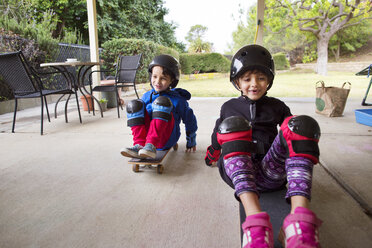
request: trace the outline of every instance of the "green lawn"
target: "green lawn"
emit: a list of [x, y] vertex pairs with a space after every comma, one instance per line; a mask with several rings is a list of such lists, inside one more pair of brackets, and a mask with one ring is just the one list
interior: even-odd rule
[[[320, 80], [324, 81], [326, 86], [332, 86], [341, 87], [344, 82], [351, 82], [351, 90], [348, 98], [358, 99], [362, 99], [366, 91], [369, 82], [371, 78], [367, 78], [366, 76], [354, 76], [355, 73], [343, 72], [329, 72], [327, 76], [321, 76], [312, 72], [306, 72], [292, 71], [277, 74], [275, 77], [273, 86], [268, 93], [269, 96], [280, 97], [315, 97], [315, 88], [316, 82]], [[186, 89], [194, 96], [201, 97], [235, 97], [241, 94], [237, 91], [229, 81], [229, 77], [222, 77], [222, 78], [198, 80], [180, 80], [178, 87]]]

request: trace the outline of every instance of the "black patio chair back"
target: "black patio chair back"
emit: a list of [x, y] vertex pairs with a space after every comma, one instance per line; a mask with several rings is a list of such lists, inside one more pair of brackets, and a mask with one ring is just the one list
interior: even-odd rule
[[[18, 99], [23, 98], [41, 98], [41, 134], [43, 134], [43, 118], [44, 102], [46, 108], [48, 121], [50, 121], [49, 113], [46, 98], [47, 95], [58, 94], [69, 94], [73, 93], [70, 84], [68, 83], [61, 84], [61, 80], [53, 80], [59, 84], [53, 85], [51, 79], [45, 85], [42, 81], [37, 71], [28, 64], [22, 51], [0, 54], [0, 77], [12, 90], [14, 95], [15, 103], [12, 131], [14, 133], [17, 109], [18, 105]], [[45, 89], [44, 85], [49, 87], [48, 89]], [[45, 73], [50, 75], [55, 73]], [[56, 76], [60, 78], [60, 75]]]
[[[118, 118], [120, 118], [120, 114], [119, 105], [123, 109], [122, 105], [120, 103], [120, 97], [118, 93], [118, 89], [128, 87], [133, 87], [137, 98], [139, 98], [138, 93], [136, 87], [136, 78], [137, 72], [140, 67], [141, 63], [142, 54], [137, 54], [139, 55], [119, 56], [117, 60], [116, 66], [115, 83], [108, 85], [100, 85], [93, 88], [92, 91], [109, 92], [115, 92], [117, 105]], [[94, 71], [90, 73], [99, 72], [101, 73], [106, 71]], [[91, 74], [89, 77], [91, 81]]]
[[31, 72], [23, 55], [21, 52], [12, 52], [14, 53], [0, 54], [0, 72], [2, 79], [12, 90], [15, 95], [19, 96], [31, 94], [39, 91], [38, 83], [31, 78]]
[[137, 72], [140, 66], [140, 62], [142, 54], [138, 54], [140, 55], [126, 56], [120, 56], [118, 59], [118, 64], [116, 76], [116, 82], [118, 87], [129, 87], [133, 86], [135, 90], [138, 99], [138, 96], [135, 85], [135, 81]]

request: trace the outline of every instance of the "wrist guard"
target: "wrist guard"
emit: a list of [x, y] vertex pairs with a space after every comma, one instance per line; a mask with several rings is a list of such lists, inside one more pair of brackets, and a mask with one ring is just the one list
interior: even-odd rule
[[211, 146], [210, 145], [207, 149], [206, 155], [205, 157], [205, 161], [206, 165], [211, 166], [212, 164], [212, 162], [214, 162], [218, 161], [219, 158], [221, 153], [221, 150], [217, 150], [215, 149]]

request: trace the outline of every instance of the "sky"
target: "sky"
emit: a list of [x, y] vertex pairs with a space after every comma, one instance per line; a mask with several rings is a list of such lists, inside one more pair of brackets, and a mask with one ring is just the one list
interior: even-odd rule
[[239, 9], [242, 8], [245, 10], [249, 8], [252, 4], [257, 4], [257, 0], [178, 0], [164, 0], [164, 7], [167, 8], [169, 13], [165, 17], [165, 21], [169, 22], [173, 21], [177, 26], [175, 33], [177, 40], [187, 45], [185, 38], [188, 32], [193, 25], [199, 24], [207, 27], [208, 29], [204, 37], [204, 41], [212, 42], [215, 52], [223, 53], [228, 50], [228, 43], [232, 43], [232, 34], [235, 29], [236, 31], [240, 16]]

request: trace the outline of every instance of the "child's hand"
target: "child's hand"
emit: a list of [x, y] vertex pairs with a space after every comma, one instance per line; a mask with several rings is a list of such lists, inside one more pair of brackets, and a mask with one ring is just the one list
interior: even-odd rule
[[186, 148], [185, 152], [188, 153], [195, 152], [196, 150], [196, 146], [192, 146], [194, 147]]
[[194, 132], [195, 133], [190, 133], [186, 132], [186, 152], [191, 152], [191, 151], [195, 152], [196, 150], [196, 133]]

